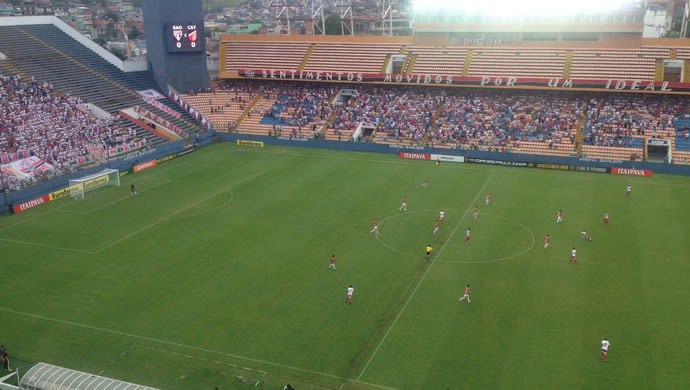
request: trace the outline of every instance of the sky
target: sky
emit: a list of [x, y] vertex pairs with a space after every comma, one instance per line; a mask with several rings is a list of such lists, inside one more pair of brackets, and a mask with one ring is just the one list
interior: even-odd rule
[[554, 0], [492, 0], [488, 1], [468, 0], [413, 0], [413, 8], [418, 11], [434, 9], [453, 9], [472, 14], [511, 16], [538, 15], [564, 15], [584, 13], [597, 13], [616, 10], [626, 3], [631, 3], [631, 0], [576, 0], [572, 1]]

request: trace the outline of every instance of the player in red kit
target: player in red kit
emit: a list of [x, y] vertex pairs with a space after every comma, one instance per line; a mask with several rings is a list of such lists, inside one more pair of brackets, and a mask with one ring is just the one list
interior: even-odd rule
[[464, 294], [460, 299], [459, 297], [459, 301], [465, 300], [466, 298], [468, 303], [471, 303], [470, 297], [472, 290], [469, 284], [464, 288]]
[[330, 270], [331, 269], [334, 271], [336, 271], [336, 258], [335, 254], [332, 254], [329, 260], [329, 265], [328, 269]]
[[426, 177], [425, 177], [423, 182], [422, 185], [423, 188], [428, 188], [429, 180], [428, 176]]
[[440, 223], [438, 219], [434, 221], [433, 226], [433, 233], [431, 233], [435, 235], [438, 232], [440, 227]]
[[488, 206], [490, 203], [492, 199], [492, 195], [491, 193], [487, 193], [487, 195], [485, 197], [485, 206]]
[[556, 217], [556, 223], [561, 223], [562, 221], [563, 213], [561, 209], [560, 208], [557, 212]]
[[550, 244], [550, 235], [548, 234], [547, 233], [544, 237], [544, 248], [548, 248]]
[[371, 231], [370, 229], [370, 234], [378, 235], [379, 233], [379, 220], [376, 218], [375, 218], [372, 223], [373, 225]]
[[478, 207], [474, 207], [472, 212], [473, 214], [473, 218], [476, 220], [478, 217], [479, 212], [479, 208]]
[[406, 212], [407, 210], [407, 199], [406, 197], [402, 197], [401, 202], [401, 204], [399, 208], [399, 211], [403, 211]]

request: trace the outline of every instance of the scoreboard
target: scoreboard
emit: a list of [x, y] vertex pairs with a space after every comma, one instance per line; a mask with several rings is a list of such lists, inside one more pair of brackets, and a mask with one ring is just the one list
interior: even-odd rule
[[200, 24], [196, 23], [169, 23], [166, 25], [167, 47], [168, 51], [172, 53], [181, 52], [200, 52], [203, 48], [202, 41], [204, 38], [202, 35]]
[[208, 88], [210, 84], [207, 62], [204, 23], [203, 0], [143, 0], [142, 5], [144, 12], [144, 32], [147, 50], [147, 62], [158, 87], [163, 91], [168, 91], [169, 86], [178, 91], [198, 90]]

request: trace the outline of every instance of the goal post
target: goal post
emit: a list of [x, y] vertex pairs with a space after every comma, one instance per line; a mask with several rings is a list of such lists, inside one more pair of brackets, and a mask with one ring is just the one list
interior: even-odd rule
[[77, 199], [84, 199], [85, 193], [105, 186], [120, 186], [120, 182], [119, 171], [115, 169], [105, 169], [99, 172], [79, 178], [70, 180], [69, 185], [70, 197]]

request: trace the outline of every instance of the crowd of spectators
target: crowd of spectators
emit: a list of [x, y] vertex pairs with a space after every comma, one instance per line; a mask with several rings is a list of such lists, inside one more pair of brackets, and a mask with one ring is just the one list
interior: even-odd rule
[[[191, 94], [210, 93], [209, 105], [212, 113], [222, 113], [225, 108], [236, 106], [240, 111], [244, 111], [254, 97], [260, 95], [264, 101], [272, 102], [270, 107], [255, 106], [247, 113], [248, 117], [259, 116], [262, 124], [271, 125], [270, 135], [291, 137], [322, 138], [322, 128], [328, 119], [332, 111], [331, 101], [337, 94], [338, 90], [336, 86], [324, 84], [313, 84], [289, 82], [257, 82], [250, 80], [239, 80], [237, 81], [221, 81], [208, 90], [190, 92]], [[222, 100], [213, 99], [214, 95], [223, 93]], [[289, 132], [283, 129], [289, 127]]]
[[275, 119], [278, 123], [296, 127], [304, 127], [314, 122], [319, 122], [323, 123], [327, 118], [331, 110], [329, 102], [335, 93], [335, 89], [331, 87], [323, 88], [313, 88], [303, 85], [289, 87], [275, 88], [269, 91], [263, 91], [276, 99], [271, 108], [263, 113], [263, 117]]
[[43, 170], [33, 177], [19, 178], [12, 175], [3, 174], [0, 188], [8, 190], [17, 190], [36, 181], [45, 180], [73, 170], [82, 164], [92, 162], [95, 156], [106, 156], [108, 151], [124, 143], [132, 142], [136, 137], [136, 131], [113, 126], [112, 119], [99, 119], [91, 115], [88, 108], [80, 98], [56, 93], [50, 84], [34, 81], [22, 81], [19, 77], [0, 74], [0, 158], [4, 164], [34, 156], [51, 165], [54, 169]]
[[485, 92], [480, 92], [456, 93], [449, 96], [444, 103], [444, 108], [437, 120], [437, 128], [432, 138], [435, 142], [455, 144], [457, 147], [487, 150], [506, 150], [520, 147], [520, 141], [533, 141], [546, 143], [550, 148], [565, 141], [570, 144], [574, 143], [578, 121], [585, 109], [585, 100], [576, 96], [534, 93], [530, 94]]
[[591, 98], [587, 109], [587, 127], [584, 140], [586, 144], [606, 146], [613, 146], [628, 147], [634, 145], [636, 137], [641, 140], [644, 136], [653, 137], [667, 137], [673, 134], [675, 121], [679, 114], [689, 113], [690, 107], [687, 99], [671, 96], [623, 95], [604, 95]]
[[353, 96], [344, 104], [336, 105], [335, 119], [332, 125], [336, 132], [351, 134], [361, 123], [368, 128], [376, 128], [376, 133], [383, 140], [422, 142], [425, 135], [431, 127], [438, 105], [443, 99], [445, 95], [442, 93], [438, 94], [429, 90], [410, 88], [397, 89], [373, 87], [358, 87], [353, 90]]
[[[486, 150], [509, 150], [520, 147], [523, 141], [542, 142], [552, 148], [564, 143], [570, 145], [576, 144], [577, 128], [586, 123], [583, 143], [607, 146], [629, 146], [644, 136], [665, 137], [673, 131], [674, 121], [678, 114], [690, 112], [690, 103], [683, 99], [666, 96], [584, 94], [567, 94], [551, 92], [487, 91], [467, 89], [442, 89], [405, 87], [401, 86], [379, 87], [360, 85], [340, 85], [243, 80], [222, 83], [218, 88], [227, 91], [238, 91], [263, 94], [264, 98], [275, 102], [270, 110], [252, 113], [274, 120], [280, 125], [310, 128], [317, 122], [319, 130], [327, 120], [328, 128], [339, 138], [349, 139], [360, 124], [369, 129], [374, 129], [373, 136], [364, 135], [359, 139], [407, 144], [443, 144], [463, 148]], [[343, 87], [348, 89], [348, 95], [337, 94]]]

